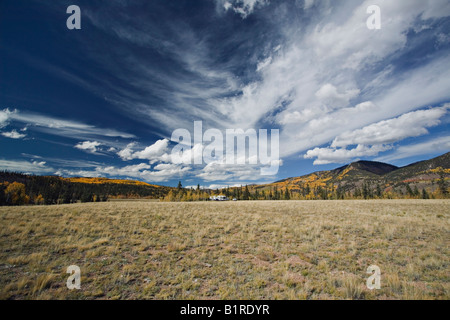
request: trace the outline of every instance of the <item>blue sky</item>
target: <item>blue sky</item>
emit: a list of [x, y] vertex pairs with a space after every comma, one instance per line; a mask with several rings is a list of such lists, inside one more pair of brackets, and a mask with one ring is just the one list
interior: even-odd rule
[[[401, 166], [450, 152], [450, 3], [445, 0], [429, 0], [375, 1], [381, 10], [381, 30], [369, 30], [366, 25], [368, 7], [373, 1], [265, 0], [132, 1], [122, 0], [100, 1], [44, 1], [2, 0], [0, 6], [0, 169], [39, 174], [128, 178], [166, 185], [176, 185], [179, 179], [186, 186], [200, 185], [210, 187], [268, 182], [321, 170], [328, 170], [359, 159], [382, 161]], [[196, 165], [174, 164], [169, 156], [174, 143], [169, 140], [174, 129], [184, 128], [192, 132], [194, 121], [203, 121], [203, 129], [279, 129], [281, 166], [276, 176], [262, 176], [258, 165], [225, 165], [218, 163]], [[68, 5], [78, 5], [81, 9], [81, 30], [67, 30]]]

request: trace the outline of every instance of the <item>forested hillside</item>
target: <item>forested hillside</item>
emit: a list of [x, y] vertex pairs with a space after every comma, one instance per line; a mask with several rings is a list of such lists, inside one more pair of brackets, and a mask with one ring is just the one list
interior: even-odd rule
[[166, 196], [172, 188], [153, 185], [138, 181], [124, 180], [114, 180], [102, 178], [63, 178], [55, 176], [38, 176], [2, 171], [0, 174], [0, 205], [48, 204], [57, 204], [82, 202], [105, 201], [112, 198], [139, 198], [158, 199]]

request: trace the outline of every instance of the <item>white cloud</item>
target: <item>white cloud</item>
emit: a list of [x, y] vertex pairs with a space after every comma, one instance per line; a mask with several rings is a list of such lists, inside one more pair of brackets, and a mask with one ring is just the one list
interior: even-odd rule
[[1, 128], [5, 127], [8, 123], [9, 115], [11, 112], [10, 113], [9, 109], [3, 109], [5, 110], [0, 110], [0, 128]]
[[169, 154], [169, 139], [162, 139], [157, 141], [153, 144], [140, 151], [135, 151], [133, 150], [136, 145], [135, 142], [128, 144], [125, 148], [121, 150], [117, 153], [122, 160], [131, 160], [135, 159], [148, 160], [152, 163], [159, 161], [170, 162], [171, 158]]
[[217, 163], [213, 162], [196, 171], [196, 177], [203, 179], [205, 181], [211, 182], [224, 181], [258, 181], [267, 180], [274, 177], [262, 176], [261, 173], [261, 165], [229, 165], [221, 163]]
[[28, 129], [35, 129], [49, 134], [80, 139], [78, 138], [102, 137], [115, 138], [117, 137], [126, 139], [135, 138], [134, 135], [126, 133], [113, 129], [100, 128], [80, 122], [61, 119], [35, 113], [25, 112], [21, 112], [17, 110], [12, 111], [8, 115], [10, 121], [15, 121], [27, 124]]
[[149, 182], [162, 182], [170, 180], [170, 179], [179, 177], [190, 170], [190, 168], [179, 165], [174, 165], [156, 166], [152, 169], [148, 163], [142, 163], [138, 164], [121, 167], [111, 166], [98, 166], [93, 170], [82, 170], [78, 171], [70, 170], [59, 170], [56, 174], [63, 175], [89, 177], [100, 177], [104, 176], [115, 177], [123, 177], [132, 178]]
[[344, 92], [338, 92], [337, 88], [331, 84], [328, 83], [321, 87], [315, 94], [318, 99], [327, 106], [331, 107], [333, 109], [348, 106], [350, 99], [357, 97], [361, 90], [358, 89], [348, 90]]
[[85, 142], [81, 142], [76, 145], [75, 144], [75, 148], [88, 152], [94, 154], [96, 154], [98, 150], [97, 147], [98, 147], [102, 144], [100, 142], [94, 141], [83, 141]]
[[[422, 135], [429, 134], [427, 128], [435, 126], [439, 124], [440, 120], [447, 112], [449, 105], [447, 104], [442, 107], [423, 110], [407, 113], [397, 118], [381, 121], [353, 131], [344, 132], [335, 138], [330, 147], [322, 148], [315, 148], [306, 152], [303, 158], [310, 159], [317, 159], [313, 162], [316, 165], [347, 162], [355, 158], [376, 156], [380, 153], [394, 148], [391, 144], [405, 139], [411, 137], [417, 137]], [[350, 149], [346, 148], [352, 145], [357, 145], [357, 147]]]
[[376, 158], [377, 161], [390, 162], [395, 160], [407, 158], [420, 155], [427, 154], [445, 153], [450, 151], [450, 136], [443, 136], [441, 137], [433, 138], [421, 143], [412, 144], [401, 146], [395, 150], [392, 154]]
[[255, 8], [263, 6], [268, 4], [270, 2], [267, 0], [225, 0], [227, 1], [222, 0], [218, 0], [222, 5], [226, 12], [227, 11], [231, 9], [236, 13], [241, 15], [241, 16], [244, 20], [246, 17], [254, 12]]
[[16, 130], [12, 130], [11, 132], [3, 132], [0, 134], [8, 138], [15, 139], [20, 139], [26, 137], [26, 134], [22, 134], [17, 132]]
[[[426, 14], [432, 18], [450, 14], [429, 9], [447, 5], [445, 1], [382, 1], [378, 4], [383, 8], [383, 23], [381, 33], [368, 30], [365, 21], [367, 17], [366, 8], [373, 2], [365, 1], [355, 6], [355, 0], [336, 5], [331, 2], [320, 2], [324, 15], [314, 16], [316, 24], [308, 26], [302, 25], [302, 37], [298, 36], [298, 25], [285, 25], [283, 46], [259, 72], [260, 76], [243, 87], [240, 95], [215, 101], [215, 109], [225, 110], [224, 119], [230, 119], [233, 127], [254, 127], [262, 121], [273, 122], [281, 128], [280, 145], [281, 156], [286, 157], [332, 141], [342, 133], [362, 127], [450, 99], [450, 77], [450, 60], [443, 55], [401, 73], [395, 73], [388, 60], [393, 54], [405, 49], [408, 31]], [[271, 118], [267, 116], [277, 109], [281, 110]]]
[[167, 139], [157, 140], [153, 145], [147, 147], [143, 150], [135, 153], [134, 154], [133, 156], [138, 159], [145, 159], [152, 160], [159, 157], [163, 156], [164, 154], [168, 152], [169, 140]]
[[257, 70], [255, 71], [260, 71], [270, 64], [272, 60], [272, 57], [269, 57], [259, 62], [257, 66]]
[[0, 160], [0, 167], [3, 170], [19, 172], [26, 173], [36, 173], [36, 174], [53, 172], [55, 170], [46, 166], [46, 162], [40, 162], [34, 161], [32, 162], [20, 160], [17, 161], [13, 160]]
[[133, 158], [133, 148], [136, 144], [137, 143], [133, 142], [129, 144], [125, 147], [125, 148], [121, 150], [117, 153], [122, 160], [132, 160]]
[[440, 120], [447, 112], [450, 105], [446, 105], [443, 107], [416, 111], [404, 114], [397, 118], [381, 121], [357, 130], [349, 132], [345, 132], [336, 137], [331, 145], [333, 148], [359, 144], [367, 145], [384, 144], [390, 144], [404, 139], [410, 137], [415, 137], [428, 134], [427, 128], [440, 124]]
[[314, 165], [322, 165], [334, 163], [345, 163], [353, 159], [357, 159], [363, 157], [372, 156], [376, 156], [381, 152], [389, 150], [393, 147], [390, 146], [378, 145], [369, 146], [359, 145], [357, 147], [349, 150], [345, 149], [325, 148], [316, 148], [312, 150], [307, 151], [303, 158], [310, 159], [318, 158], [314, 161]]
[[41, 162], [35, 161], [34, 161], [31, 163], [37, 167], [44, 168], [45, 168], [46, 164], [46, 162], [44, 161], [39, 161]]

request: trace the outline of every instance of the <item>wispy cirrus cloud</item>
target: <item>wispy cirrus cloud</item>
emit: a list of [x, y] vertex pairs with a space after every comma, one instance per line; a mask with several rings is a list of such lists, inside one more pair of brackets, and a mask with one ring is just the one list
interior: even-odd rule
[[40, 174], [45, 173], [50, 173], [54, 171], [54, 169], [48, 166], [45, 161], [35, 161], [13, 160], [6, 160], [0, 159], [0, 167], [2, 170], [6, 170], [14, 172], [31, 173], [29, 174], [36, 173]]
[[8, 118], [11, 121], [19, 122], [28, 125], [28, 127], [50, 134], [74, 138], [99, 136], [108, 137], [118, 137], [128, 139], [136, 137], [132, 134], [122, 132], [118, 130], [105, 128], [99, 128], [93, 125], [86, 124], [78, 121], [67, 120], [31, 112], [22, 112], [17, 109], [13, 111], [9, 111]]
[[[38, 132], [48, 135], [61, 137], [75, 140], [84, 139], [86, 140], [75, 145], [75, 148], [94, 154], [98, 154], [98, 147], [101, 145], [106, 145], [113, 149], [115, 145], [119, 147], [127, 143], [116, 140], [120, 139], [124, 141], [135, 138], [137, 136], [114, 129], [103, 128], [87, 124], [79, 121], [63, 119], [32, 112], [16, 110], [11, 110], [7, 108], [0, 112], [0, 129], [4, 130], [0, 133], [2, 136], [13, 139], [21, 139], [27, 136], [26, 132]], [[17, 129], [7, 130], [8, 126], [20, 126], [26, 126], [18, 132]], [[92, 142], [90, 139], [94, 139]]]

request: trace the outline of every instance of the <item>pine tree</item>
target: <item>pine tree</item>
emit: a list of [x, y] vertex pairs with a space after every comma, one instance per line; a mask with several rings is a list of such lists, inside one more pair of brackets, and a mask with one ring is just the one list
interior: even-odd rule
[[407, 193], [410, 197], [414, 197], [414, 193], [409, 184], [406, 184], [406, 189]]
[[0, 206], [6, 205], [5, 188], [3, 184], [0, 184]]
[[365, 183], [364, 182], [363, 187], [362, 194], [364, 198], [365, 199], [369, 199], [370, 193], [368, 185]]
[[447, 182], [446, 182], [444, 174], [441, 171], [440, 175], [440, 179], [439, 177], [438, 184], [439, 192], [440, 192], [442, 196], [446, 197], [448, 194], [448, 189]]
[[420, 193], [416, 184], [414, 187], [413, 194], [414, 192], [414, 197], [418, 198], [420, 195]]
[[383, 196], [382, 191], [380, 185], [377, 185], [376, 194], [377, 197], [381, 199]]
[[422, 190], [422, 199], [429, 199], [429, 196], [426, 190], [425, 189], [424, 187]]
[[249, 190], [247, 185], [246, 185], [244, 190], [243, 199], [244, 200], [248, 200], [250, 199], [250, 195]]
[[94, 201], [93, 200], [93, 196], [91, 192], [86, 191], [82, 194], [81, 198], [81, 202], [85, 203], [90, 202]]
[[286, 186], [284, 196], [284, 200], [290, 200], [291, 196], [290, 198], [290, 194], [288, 189]]

